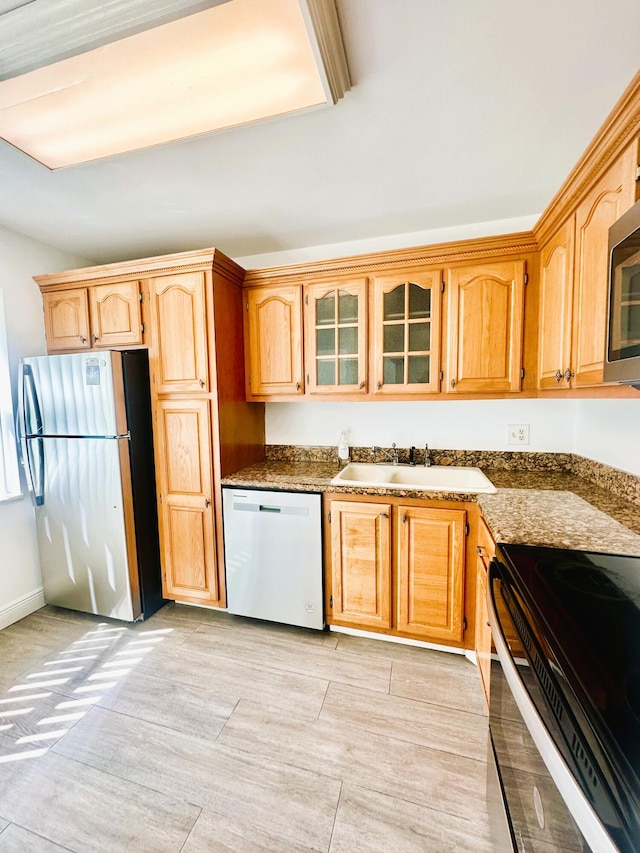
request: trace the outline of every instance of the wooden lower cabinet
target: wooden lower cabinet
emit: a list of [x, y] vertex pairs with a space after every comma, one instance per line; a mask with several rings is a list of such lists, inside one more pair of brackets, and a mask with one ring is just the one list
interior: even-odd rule
[[217, 603], [219, 596], [217, 579], [211, 451], [210, 401], [205, 398], [193, 400], [158, 400], [156, 404], [156, 446], [161, 542], [163, 557], [163, 592], [166, 598], [198, 601], [202, 603]]
[[330, 528], [332, 609], [334, 618], [362, 628], [391, 629], [391, 506], [387, 504], [333, 501], [331, 505], [331, 519]]
[[491, 656], [493, 648], [488, 609], [488, 573], [489, 565], [495, 554], [495, 542], [484, 520], [480, 518], [478, 526], [478, 545], [476, 549], [476, 599], [475, 622], [475, 649], [477, 661], [487, 707], [489, 708]]
[[387, 502], [363, 499], [342, 500], [340, 496], [326, 495], [325, 499], [326, 519], [327, 623], [400, 635], [448, 645], [462, 646], [464, 630], [464, 578], [467, 510], [411, 505], [392, 499]]
[[433, 641], [461, 643], [463, 638], [465, 542], [466, 511], [400, 505], [396, 508], [397, 540], [397, 603], [396, 626], [399, 631]]

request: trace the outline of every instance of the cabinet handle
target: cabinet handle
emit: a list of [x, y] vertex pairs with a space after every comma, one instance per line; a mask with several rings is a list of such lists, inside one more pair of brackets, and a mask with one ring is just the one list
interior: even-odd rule
[[86, 344], [87, 340], [84, 336], [80, 336], [80, 342], [84, 344], [85, 342]]
[[209, 499], [205, 499], [205, 508], [209, 508], [210, 504], [210, 503]]
[[94, 343], [97, 343], [99, 339], [95, 334], [92, 335]]
[[205, 382], [204, 380], [200, 379], [198, 380], [201, 388], [204, 388], [206, 383]]
[[574, 372], [571, 372], [570, 368], [567, 368], [563, 374], [563, 378], [568, 382], [575, 374]]
[[363, 381], [361, 381], [359, 385], [359, 390], [364, 389], [365, 385], [365, 382]]
[[379, 379], [377, 382], [377, 390], [380, 390], [382, 386], [382, 383]]
[[554, 375], [556, 382], [558, 382], [559, 383], [563, 377], [563, 376], [562, 372], [558, 369]]
[[296, 390], [297, 392], [300, 391], [300, 382], [296, 382]]
[[482, 547], [483, 546], [478, 545], [476, 548], [476, 553], [480, 555], [483, 555], [484, 551]]
[[407, 519], [407, 514], [405, 513], [403, 513], [401, 518], [403, 523], [406, 523]]
[[451, 379], [450, 383], [450, 387], [453, 389], [454, 387], [455, 389], [456, 381], [455, 379]]
[[389, 517], [387, 513], [381, 513], [380, 516], [382, 518], [388, 519], [388, 517]]

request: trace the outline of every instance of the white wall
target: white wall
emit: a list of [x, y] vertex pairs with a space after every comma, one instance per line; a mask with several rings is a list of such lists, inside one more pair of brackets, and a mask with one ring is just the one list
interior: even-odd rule
[[[7, 340], [15, 406], [16, 380], [18, 359], [22, 356], [45, 354], [46, 349], [41, 295], [32, 275], [88, 265], [90, 261], [63, 252], [6, 229], [0, 227], [0, 286], [3, 291], [7, 328]], [[23, 481], [24, 498], [0, 504], [0, 629], [42, 605], [41, 581], [33, 509]]]
[[575, 452], [586, 457], [600, 461], [633, 474], [640, 476], [640, 396], [639, 399], [602, 400], [598, 399], [576, 401], [576, 431]]
[[[357, 446], [379, 445], [388, 447], [394, 442], [400, 447], [423, 447], [427, 442], [432, 449], [505, 450], [572, 452], [574, 443], [575, 400], [499, 400], [453, 401], [370, 402], [356, 403], [274, 403], [266, 405], [266, 442], [270, 444], [336, 445], [342, 429], [348, 430], [349, 444]], [[530, 428], [530, 443], [526, 445], [507, 445], [507, 424], [527, 424]]]

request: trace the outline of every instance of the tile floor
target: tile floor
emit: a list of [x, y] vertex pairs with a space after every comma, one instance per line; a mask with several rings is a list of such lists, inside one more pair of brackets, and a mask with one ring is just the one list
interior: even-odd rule
[[463, 657], [334, 633], [322, 633], [244, 620], [219, 612], [170, 604], [148, 621], [135, 627], [48, 607], [0, 632], [0, 853], [112, 853], [203, 853], [207, 851], [329, 851], [333, 853], [491, 852], [484, 795], [487, 726], [477, 669]]

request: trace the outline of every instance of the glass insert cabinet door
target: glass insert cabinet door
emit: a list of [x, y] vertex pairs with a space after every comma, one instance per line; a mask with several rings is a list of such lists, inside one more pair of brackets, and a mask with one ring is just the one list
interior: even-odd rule
[[305, 285], [306, 340], [306, 380], [308, 393], [367, 393], [366, 295], [367, 291], [367, 279], [359, 279], [332, 283]]
[[375, 372], [373, 393], [412, 393], [421, 394], [438, 392], [440, 388], [440, 320], [442, 272], [438, 270], [425, 273], [414, 272], [373, 279], [374, 313], [373, 323]]

